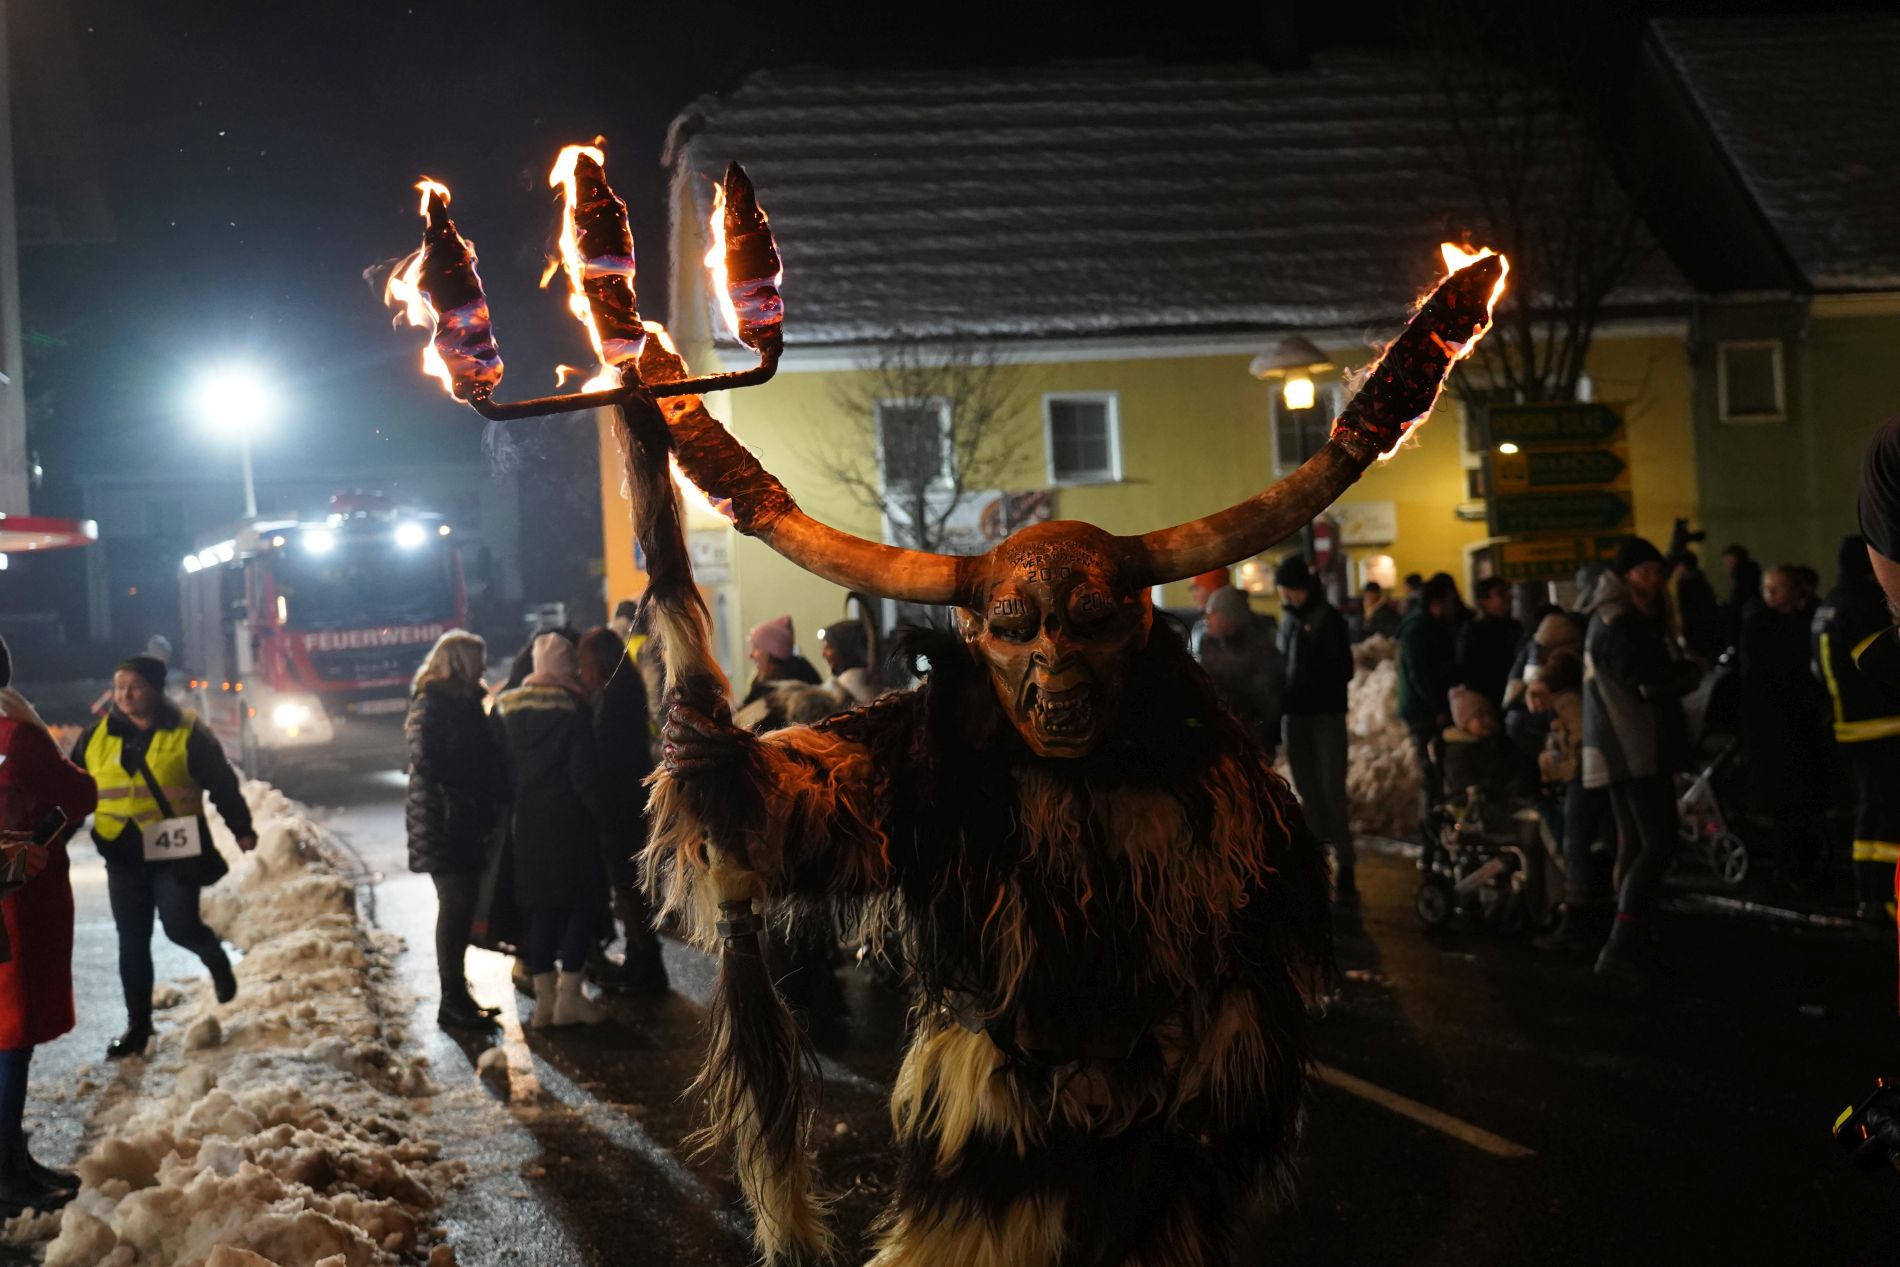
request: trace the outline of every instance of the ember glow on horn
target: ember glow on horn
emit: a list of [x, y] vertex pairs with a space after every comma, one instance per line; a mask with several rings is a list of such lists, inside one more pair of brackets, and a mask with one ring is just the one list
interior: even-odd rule
[[435, 377], [458, 399], [467, 400], [492, 393], [503, 375], [503, 365], [493, 334], [491, 316], [479, 276], [473, 243], [461, 236], [447, 211], [451, 194], [446, 186], [425, 176], [415, 184], [421, 195], [419, 212], [426, 221], [422, 247], [398, 264], [385, 287], [385, 302], [399, 308], [409, 324], [432, 329], [432, 338], [423, 355], [423, 370]]
[[1440, 249], [1449, 272], [1421, 302], [1407, 326], [1386, 348], [1336, 422], [1334, 428], [1360, 432], [1378, 444], [1382, 458], [1390, 457], [1401, 439], [1429, 416], [1454, 365], [1471, 354], [1491, 327], [1494, 307], [1505, 291], [1509, 260], [1487, 247], [1472, 253], [1447, 242]]
[[737, 162], [729, 164], [721, 184], [716, 185], [710, 222], [711, 246], [704, 261], [712, 276], [712, 288], [729, 328], [737, 339], [755, 351], [782, 338], [783, 302], [781, 291], [783, 268], [768, 221], [757, 201], [754, 185]]
[[[729, 499], [713, 500], [683, 471], [676, 453], [669, 455], [670, 471], [673, 482], [681, 492], [685, 505], [711, 515], [715, 515], [731, 521], [735, 516]], [[643, 322], [649, 338], [673, 358], [680, 360], [684, 372], [684, 363], [669, 333], [662, 324], [651, 320]]]
[[[596, 146], [568, 145], [562, 149], [549, 175], [549, 184], [562, 190], [564, 205], [559, 245], [561, 264], [570, 282], [570, 309], [583, 324], [602, 367], [616, 367], [638, 359], [645, 338], [637, 307], [635, 258], [626, 207], [605, 180], [603, 152]], [[596, 377], [588, 387], [616, 385]]]

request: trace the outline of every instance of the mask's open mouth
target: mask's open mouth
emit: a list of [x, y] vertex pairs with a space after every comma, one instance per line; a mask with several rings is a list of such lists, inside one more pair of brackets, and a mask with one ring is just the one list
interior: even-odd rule
[[1076, 743], [1085, 740], [1092, 733], [1095, 720], [1095, 705], [1093, 687], [1084, 681], [1056, 690], [1032, 685], [1029, 715], [1037, 731], [1053, 744]]

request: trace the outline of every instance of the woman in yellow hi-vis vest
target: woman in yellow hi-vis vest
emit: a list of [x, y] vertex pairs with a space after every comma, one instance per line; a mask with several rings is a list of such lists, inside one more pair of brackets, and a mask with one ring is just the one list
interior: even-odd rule
[[208, 794], [245, 853], [256, 847], [252, 821], [236, 776], [214, 735], [164, 697], [166, 663], [141, 654], [125, 661], [115, 669], [111, 711], [80, 738], [71, 755], [95, 778], [100, 792], [92, 835], [107, 865], [108, 895], [119, 937], [119, 967], [129, 1017], [126, 1032], [108, 1046], [109, 1059], [142, 1054], [152, 1034], [153, 966], [150, 937], [155, 913], [170, 940], [200, 956], [209, 971], [220, 1003], [235, 997], [237, 982], [219, 937], [203, 922], [199, 910], [200, 890], [229, 869], [210, 839], [202, 805]]

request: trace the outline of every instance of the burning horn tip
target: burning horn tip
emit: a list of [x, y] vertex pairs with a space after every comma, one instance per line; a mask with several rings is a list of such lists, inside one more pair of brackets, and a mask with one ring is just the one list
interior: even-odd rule
[[735, 161], [729, 163], [722, 180], [729, 224], [750, 222], [759, 218], [756, 191], [752, 181], [739, 163]]

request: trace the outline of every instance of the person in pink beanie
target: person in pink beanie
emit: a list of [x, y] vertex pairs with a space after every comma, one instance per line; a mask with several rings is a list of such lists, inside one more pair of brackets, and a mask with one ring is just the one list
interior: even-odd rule
[[756, 625], [749, 634], [749, 657], [755, 669], [755, 675], [744, 698], [740, 702], [741, 708], [764, 696], [774, 683], [789, 681], [818, 686], [823, 680], [813, 665], [797, 653], [793, 624], [789, 613]]

